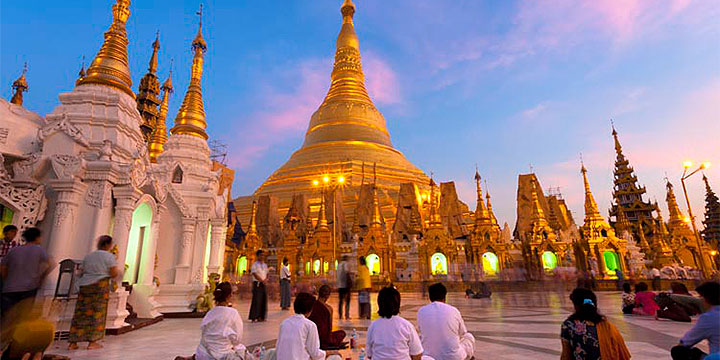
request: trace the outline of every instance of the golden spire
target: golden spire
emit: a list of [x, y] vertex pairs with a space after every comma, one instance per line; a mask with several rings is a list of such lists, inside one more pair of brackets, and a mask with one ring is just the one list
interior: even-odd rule
[[256, 217], [257, 215], [257, 201], [253, 199], [251, 214], [249, 228], [247, 235], [256, 235], [257, 233]]
[[657, 214], [657, 220], [660, 226], [660, 231], [661, 235], [665, 235], [668, 234], [668, 230], [663, 218], [661, 212], [659, 205], [656, 201], [654, 204], [655, 210]]
[[381, 213], [380, 208], [377, 189], [377, 181], [376, 168], [376, 164], [374, 164], [373, 173], [374, 180], [373, 183], [373, 195], [372, 214], [371, 218], [370, 227], [380, 227], [382, 223]]
[[323, 190], [321, 201], [318, 217], [318, 222], [316, 226], [316, 230], [321, 231], [325, 230], [329, 230], [328, 221], [327, 221], [325, 205], [325, 193]]
[[[496, 225], [498, 224], [497, 219], [492, 209], [491, 201], [491, 197], [488, 190], [486, 193], [486, 197], [487, 209], [489, 215], [492, 223]], [[487, 181], [486, 183], [486, 189], [487, 187]]]
[[80, 82], [84, 79], [86, 75], [85, 64], [85, 57], [83, 54], [81, 64], [81, 68], [78, 74], [78, 78], [76, 81], [76, 86], [80, 84]]
[[170, 94], [172, 94], [173, 90], [171, 79], [172, 70], [170, 69], [167, 80], [164, 83], [162, 87], [163, 95], [159, 114], [148, 144], [150, 160], [156, 163], [157, 158], [164, 150], [164, 145], [167, 140], [167, 135], [166, 120], [169, 106], [168, 106]]
[[615, 128], [614, 129], [614, 124], [611, 119], [612, 134], [614, 138], [615, 147], [616, 153], [618, 157], [622, 157], [623, 156], [622, 152], [622, 148], [618, 138], [618, 134]]
[[623, 231], [631, 231], [631, 225], [625, 213], [624, 207], [620, 205], [617, 206], [616, 221], [615, 225], [617, 234], [622, 234]]
[[26, 62], [23, 69], [21, 76], [13, 82], [12, 87], [14, 91], [13, 95], [10, 102], [14, 104], [22, 106], [23, 104], [23, 93], [27, 91], [29, 87], [26, 79], [26, 75], [28, 67]]
[[531, 216], [532, 222], [547, 222], [545, 218], [544, 212], [540, 203], [539, 198], [537, 191], [536, 180], [535, 182], [534, 175], [531, 179], [531, 197], [533, 209], [532, 218]]
[[649, 245], [645, 236], [644, 230], [642, 224], [642, 216], [640, 216], [641, 218], [639, 222], [638, 220], [638, 230], [639, 240], [638, 244], [644, 252], [645, 252], [651, 249], [649, 249]]
[[583, 177], [585, 192], [585, 201], [584, 205], [585, 209], [585, 222], [599, 221], [603, 221], [598, 209], [596, 202], [590, 188], [589, 182], [587, 178], [587, 170], [581, 160], [581, 172]]
[[431, 228], [437, 228], [442, 227], [442, 222], [439, 214], [437, 210], [436, 203], [435, 189], [436, 185], [434, 181], [431, 176], [430, 183], [431, 190], [430, 201], [430, 215], [429, 224]]
[[669, 213], [669, 222], [673, 224], [678, 223], [682, 223], [684, 219], [682, 214], [679, 208], [675, 194], [674, 195], [673, 185], [667, 179], [666, 185], [667, 189], [667, 193], [666, 200], [668, 205]]
[[191, 75], [191, 80], [187, 90], [182, 104], [178, 112], [173, 128], [170, 130], [171, 134], [186, 134], [201, 137], [207, 139], [206, 127], [207, 127], [201, 88], [203, 69], [203, 56], [207, 49], [207, 45], [202, 36], [202, 4], [199, 11], [200, 21], [198, 31], [196, 36], [192, 43], [192, 48], [194, 52]]
[[132, 82], [128, 62], [127, 50], [128, 40], [126, 34], [125, 25], [130, 15], [129, 5], [131, 0], [116, 0], [116, 4], [112, 6], [113, 22], [109, 29], [105, 34], [105, 39], [99, 51], [87, 71], [87, 75], [77, 82], [77, 85], [92, 84], [99, 84], [114, 87], [121, 90], [135, 99], [135, 95], [132, 90]]
[[144, 121], [140, 126], [146, 141], [149, 142], [155, 128], [159, 114], [158, 106], [162, 103], [158, 97], [160, 90], [160, 84], [157, 75], [158, 51], [160, 47], [159, 38], [159, 31], [155, 40], [152, 44], [153, 51], [150, 59], [147, 74], [141, 80], [137, 96], [137, 108]]
[[475, 220], [476, 224], [478, 224], [490, 220], [489, 213], [484, 203], [483, 194], [481, 186], [481, 177], [479, 173], [476, 168], [475, 176], [477, 199], [476, 203]]

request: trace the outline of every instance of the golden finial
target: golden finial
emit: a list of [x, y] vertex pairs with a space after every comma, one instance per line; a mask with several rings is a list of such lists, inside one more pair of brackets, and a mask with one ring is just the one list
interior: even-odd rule
[[257, 201], [253, 199], [251, 214], [249, 227], [247, 235], [256, 234], [257, 232], [256, 218], [257, 212]]
[[581, 172], [583, 177], [585, 192], [585, 221], [602, 221], [602, 218], [597, 207], [597, 205], [591, 190], [587, 176], [587, 170], [585, 167], [581, 156]]
[[78, 74], [78, 78], [76, 81], [76, 86], [84, 79], [86, 75], [85, 64], [85, 55], [82, 56], [81, 64], [81, 68]]
[[325, 192], [323, 191], [321, 196], [321, 202], [318, 217], [318, 222], [316, 226], [317, 231], [318, 230], [328, 230], [329, 228], [327, 219], [326, 215], [325, 202]]
[[612, 134], [614, 139], [616, 154], [619, 156], [617, 157], [622, 156], [622, 148], [618, 138], [618, 133], [615, 128], [613, 120], [611, 120]]
[[174, 91], [171, 83], [172, 65], [172, 59], [171, 64], [167, 79], [162, 86], [163, 94], [159, 115], [153, 131], [148, 145], [149, 149], [149, 157], [152, 162], [156, 162], [157, 158], [164, 150], [164, 145], [167, 140], [167, 135], [166, 120], [169, 106], [168, 106], [170, 94]]
[[537, 192], [537, 187], [535, 178], [531, 178], [531, 199], [533, 203], [533, 208], [532, 221], [546, 221], [545, 218], [544, 212], [541, 205], [539, 200], [539, 196]]
[[10, 102], [14, 104], [22, 106], [23, 104], [23, 93], [29, 89], [28, 84], [26, 80], [26, 75], [28, 67], [26, 62], [25, 62], [21, 76], [13, 82], [12, 87], [14, 91], [13, 95]]
[[476, 190], [477, 196], [476, 203], [475, 220], [476, 224], [489, 220], [489, 214], [484, 202], [481, 181], [481, 177], [478, 170], [476, 165], [475, 182], [476, 180]]
[[136, 97], [132, 89], [132, 82], [128, 62], [127, 49], [128, 41], [125, 28], [125, 25], [130, 15], [129, 5], [131, 0], [116, 0], [116, 4], [112, 5], [113, 22], [109, 29], [105, 34], [105, 39], [99, 51], [87, 71], [87, 75], [82, 79], [77, 82], [77, 85], [92, 84], [99, 84], [117, 88], [134, 98]]
[[669, 221], [672, 223], [681, 223], [685, 220], [683, 216], [678, 205], [676, 197], [674, 193], [673, 185], [670, 183], [669, 179], [666, 179], [666, 183], [667, 191], [666, 200], [668, 205], [669, 215]]
[[170, 130], [171, 134], [184, 134], [198, 136], [207, 139], [208, 137], [206, 130], [207, 125], [206, 121], [201, 87], [203, 70], [203, 56], [207, 49], [206, 43], [202, 36], [202, 3], [199, 10], [196, 14], [200, 16], [200, 22], [197, 34], [192, 43], [192, 47], [194, 54], [191, 73], [191, 80], [187, 90], [182, 104], [178, 112], [173, 128]]

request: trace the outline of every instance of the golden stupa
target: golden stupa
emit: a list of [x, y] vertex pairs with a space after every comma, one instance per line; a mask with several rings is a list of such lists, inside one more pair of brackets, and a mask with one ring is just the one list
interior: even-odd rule
[[355, 6], [351, 0], [345, 0], [341, 6], [342, 26], [338, 37], [335, 58], [330, 87], [323, 102], [311, 117], [303, 145], [250, 196], [237, 198], [236, 205], [242, 224], [248, 224], [252, 200], [264, 195], [270, 195], [276, 198], [281, 218], [288, 209], [294, 194], [306, 194], [312, 207], [310, 216], [316, 220], [324, 179], [332, 184], [342, 177], [342, 194], [345, 222], [352, 224], [361, 185], [375, 181], [380, 192], [380, 203], [385, 220], [392, 222], [397, 195], [401, 183], [413, 183], [424, 189], [428, 187], [429, 179], [425, 174], [408, 161], [402, 153], [393, 147], [384, 117], [376, 108], [366, 90], [359, 49], [359, 43], [353, 21]]

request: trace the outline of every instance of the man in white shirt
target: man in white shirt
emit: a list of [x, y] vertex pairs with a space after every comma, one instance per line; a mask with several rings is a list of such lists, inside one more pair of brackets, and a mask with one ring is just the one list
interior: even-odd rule
[[291, 302], [291, 274], [289, 264], [289, 258], [285, 257], [282, 262], [280, 273], [280, 281], [281, 303], [281, 310], [289, 310]]
[[310, 314], [316, 300], [313, 296], [307, 293], [299, 293], [296, 298], [293, 304], [295, 315], [286, 319], [281, 323], [278, 337], [276, 345], [276, 358], [280, 360], [288, 359], [301, 360], [316, 360], [325, 359], [327, 355], [337, 354], [337, 352], [326, 352], [320, 349], [320, 341], [316, 325], [307, 318]]
[[459, 311], [454, 307], [445, 303], [447, 290], [443, 284], [439, 283], [430, 286], [428, 290], [431, 303], [418, 310], [417, 319], [422, 345], [426, 355], [436, 359], [459, 360], [472, 359], [474, 354], [475, 340], [472, 334], [468, 332], [465, 324]]
[[256, 253], [256, 260], [251, 267], [251, 275], [253, 280], [252, 289], [252, 298], [249, 316], [249, 319], [253, 322], [257, 321], [261, 322], [265, 321], [267, 314], [267, 296], [265, 282], [267, 280], [268, 272], [268, 267], [264, 260], [265, 258], [263, 250], [258, 250]]

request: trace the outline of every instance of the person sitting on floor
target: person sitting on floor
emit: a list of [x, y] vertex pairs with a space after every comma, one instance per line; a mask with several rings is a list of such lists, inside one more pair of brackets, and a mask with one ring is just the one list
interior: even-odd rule
[[563, 323], [561, 327], [562, 351], [561, 360], [597, 360], [601, 359], [624, 360], [630, 359], [630, 354], [619, 331], [605, 317], [598, 313], [597, 304], [597, 298], [593, 291], [585, 288], [577, 288], [569, 295], [575, 310]]
[[460, 312], [453, 306], [446, 304], [447, 289], [443, 284], [437, 283], [428, 288], [431, 303], [422, 307], [418, 312], [417, 319], [422, 345], [426, 355], [435, 359], [464, 360], [473, 358], [475, 345], [475, 338], [468, 331]]
[[241, 317], [236, 309], [233, 308], [231, 303], [232, 287], [229, 282], [222, 282], [216, 286], [213, 295], [216, 306], [208, 312], [204, 317], [201, 324], [201, 339], [194, 356], [188, 357], [178, 357], [174, 360], [241, 360], [246, 358], [247, 349], [241, 342], [243, 334], [243, 325]]
[[654, 299], [656, 294], [652, 291], [648, 291], [648, 286], [645, 282], [640, 282], [635, 285], [635, 306], [633, 309], [633, 313], [639, 315], [655, 316], [657, 311], [659, 308], [657, 304]]
[[707, 312], [700, 315], [696, 323], [680, 340], [679, 345], [672, 348], [671, 352], [672, 358], [676, 360], [683, 359], [690, 359], [692, 360], [705, 358], [705, 353], [694, 346], [703, 340], [708, 340], [710, 355], [719, 356], [720, 354], [720, 284], [716, 282], [707, 282], [697, 287], [696, 291], [702, 296], [704, 300], [710, 308]]
[[387, 360], [402, 359], [421, 360], [423, 357], [423, 347], [415, 328], [410, 322], [398, 315], [400, 310], [401, 296], [397, 289], [390, 287], [385, 287], [379, 293], [377, 298], [379, 319], [375, 320], [368, 329], [366, 341], [366, 349], [368, 358], [373, 359]]
[[308, 319], [316, 324], [320, 340], [320, 348], [324, 350], [330, 350], [344, 348], [343, 340], [346, 338], [346, 332], [342, 330], [332, 331], [333, 309], [327, 303], [328, 300], [331, 294], [331, 288], [327, 285], [322, 285], [318, 292], [318, 300], [314, 303], [311, 314]]
[[281, 323], [275, 351], [276, 358], [282, 360], [286, 359], [305, 360], [311, 359], [316, 360], [325, 359], [326, 356], [337, 354], [337, 352], [328, 351], [328, 352], [321, 350], [319, 336], [317, 327], [314, 322], [308, 320], [316, 301], [314, 297], [307, 293], [299, 293], [296, 297], [293, 304], [295, 315], [286, 319]]
[[623, 314], [632, 314], [635, 306], [635, 295], [632, 291], [629, 283], [623, 283], [622, 304], [622, 310]]
[[484, 298], [488, 298], [490, 297], [492, 293], [489, 287], [486, 283], [481, 281], [480, 283], [479, 281], [479, 286], [480, 290], [477, 292], [475, 292], [471, 289], [467, 289], [466, 292], [466, 298], [480, 299]]

